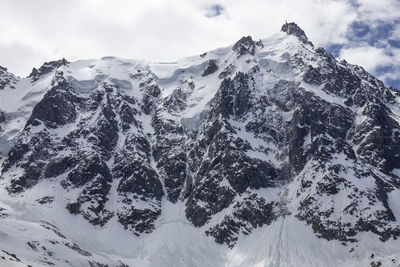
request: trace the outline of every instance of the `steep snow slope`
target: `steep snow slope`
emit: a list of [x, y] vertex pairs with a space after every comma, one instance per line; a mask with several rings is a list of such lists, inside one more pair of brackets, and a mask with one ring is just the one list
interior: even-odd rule
[[289, 23], [282, 26], [282, 32], [257, 42], [245, 36], [234, 45], [170, 63], [156, 63], [107, 57], [98, 60], [58, 61], [46, 63], [26, 78], [20, 79], [0, 72], [0, 78], [9, 81], [0, 91], [2, 117], [0, 137], [1, 160], [0, 223], [0, 263], [4, 265], [61, 266], [312, 266], [396, 266], [400, 264], [400, 212], [398, 202], [400, 194], [400, 123], [399, 94], [357, 66], [337, 61], [322, 48], [315, 48], [297, 24]]

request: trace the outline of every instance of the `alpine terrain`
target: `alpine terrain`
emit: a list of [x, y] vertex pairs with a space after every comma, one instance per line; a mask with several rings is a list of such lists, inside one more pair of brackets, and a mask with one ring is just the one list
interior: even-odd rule
[[0, 75], [0, 266], [173, 266], [177, 267], [268, 266], [400, 266], [400, 91], [385, 85], [361, 67], [336, 59], [323, 48], [314, 46], [301, 28], [294, 23], [285, 23], [279, 33], [262, 40], [243, 37], [233, 45], [174, 62], [160, 63], [105, 57], [99, 60], [79, 60], [71, 63], [65, 59], [46, 63], [25, 78], [15, 76], [2, 67]]

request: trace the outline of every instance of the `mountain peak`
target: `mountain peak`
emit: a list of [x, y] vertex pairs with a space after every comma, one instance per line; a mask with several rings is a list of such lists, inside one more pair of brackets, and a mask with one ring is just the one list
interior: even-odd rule
[[245, 36], [243, 37], [235, 43], [231, 50], [233, 50], [238, 53], [238, 57], [239, 57], [245, 54], [249, 54], [254, 55], [255, 51], [255, 44], [251, 36]]
[[67, 65], [69, 62], [64, 58], [61, 59], [56, 61], [45, 62], [39, 69], [33, 68], [32, 71], [28, 77], [32, 78], [34, 82], [35, 81], [38, 80], [40, 77], [41, 76], [49, 73], [54, 70], [54, 69], [64, 65]]
[[304, 43], [307, 44], [313, 45], [308, 39], [304, 31], [294, 22], [286, 22], [286, 23], [282, 25], [281, 30], [282, 31], [289, 35], [291, 35], [295, 36]]
[[7, 72], [7, 68], [0, 66], [0, 72]]
[[252, 38], [251, 36], [244, 36], [233, 45], [232, 50], [236, 52], [238, 54], [238, 58], [246, 54], [254, 55], [255, 53], [256, 46], [260, 46], [263, 47], [261, 40], [255, 42]]

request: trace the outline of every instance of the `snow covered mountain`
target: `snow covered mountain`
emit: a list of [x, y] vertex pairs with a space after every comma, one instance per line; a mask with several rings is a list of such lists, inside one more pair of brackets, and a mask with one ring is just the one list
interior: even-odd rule
[[358, 66], [336, 60], [322, 48], [315, 48], [296, 23], [285, 23], [280, 33], [259, 41], [245, 36], [234, 45], [170, 63], [157, 63], [108, 57], [98, 60], [60, 61], [48, 62], [25, 78], [19, 78], [0, 68], [0, 266], [330, 266], [400, 266], [400, 92], [390, 88]]

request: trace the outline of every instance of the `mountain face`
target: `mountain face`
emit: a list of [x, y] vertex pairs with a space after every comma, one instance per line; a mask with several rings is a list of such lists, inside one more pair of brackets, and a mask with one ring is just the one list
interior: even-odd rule
[[147, 266], [389, 266], [399, 266], [400, 260], [400, 95], [396, 89], [389, 88], [362, 68], [334, 58], [322, 48], [315, 48], [306, 35], [295, 23], [286, 23], [278, 34], [258, 41], [246, 36], [233, 45], [171, 63], [156, 63], [107, 57], [100, 60], [60, 61], [48, 62], [22, 80], [0, 68], [0, 176], [0, 264], [8, 266]]

